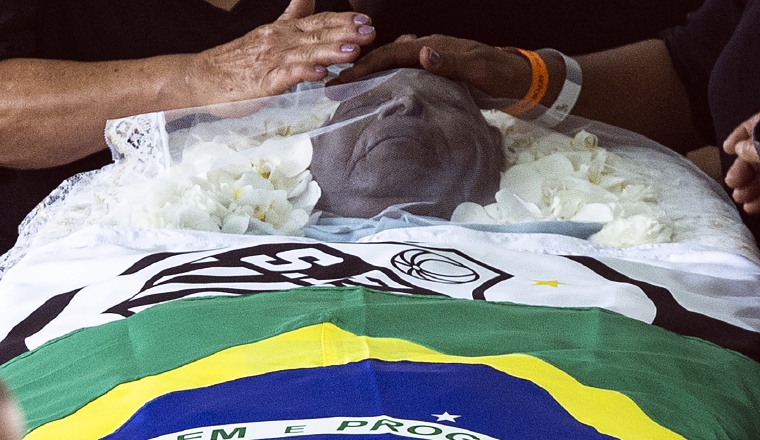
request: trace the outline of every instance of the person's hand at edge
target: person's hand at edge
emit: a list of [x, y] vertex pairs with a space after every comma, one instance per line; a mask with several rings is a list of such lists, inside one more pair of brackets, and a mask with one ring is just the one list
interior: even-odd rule
[[738, 156], [726, 174], [725, 182], [733, 190], [732, 197], [736, 203], [741, 204], [743, 210], [749, 214], [760, 214], [760, 159], [754, 144], [752, 133], [760, 118], [760, 112], [740, 124], [726, 139], [723, 145], [724, 152]]
[[24, 429], [24, 423], [23, 416], [15, 400], [2, 382], [0, 382], [0, 440], [19, 440], [23, 437]]

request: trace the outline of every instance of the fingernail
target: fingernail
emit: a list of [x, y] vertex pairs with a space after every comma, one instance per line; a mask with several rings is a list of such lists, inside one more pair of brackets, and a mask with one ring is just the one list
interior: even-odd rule
[[429, 52], [429, 58], [432, 64], [437, 65], [441, 64], [441, 59], [440, 54], [431, 48], [428, 48]]
[[319, 65], [315, 65], [314, 70], [318, 73], [323, 73], [327, 71], [326, 67]]
[[363, 25], [358, 28], [358, 33], [362, 35], [367, 35], [371, 34], [375, 31], [374, 27], [370, 26], [367, 26]]
[[354, 44], [345, 44], [341, 45], [341, 51], [344, 52], [352, 52], [356, 49], [356, 45]]
[[353, 21], [356, 25], [364, 25], [368, 23], [370, 19], [367, 15], [362, 14], [358, 14], [354, 16]]

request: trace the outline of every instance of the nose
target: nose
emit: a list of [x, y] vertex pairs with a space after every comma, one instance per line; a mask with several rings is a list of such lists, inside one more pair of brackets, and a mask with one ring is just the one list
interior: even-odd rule
[[409, 95], [399, 97], [395, 98], [391, 101], [383, 105], [380, 109], [380, 114], [379, 119], [394, 115], [399, 116], [410, 116], [417, 117], [421, 115], [423, 111], [423, 105], [421, 101], [413, 96]]

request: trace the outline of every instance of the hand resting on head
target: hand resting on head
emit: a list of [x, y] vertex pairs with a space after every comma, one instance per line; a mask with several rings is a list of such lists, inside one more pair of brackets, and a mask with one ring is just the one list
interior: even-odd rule
[[489, 203], [499, 187], [500, 172], [506, 167], [500, 131], [487, 123], [474, 99], [465, 86], [422, 70], [403, 69], [397, 71], [379, 86], [342, 102], [327, 125], [337, 127], [313, 138], [314, 151], [310, 170], [322, 189], [322, 196], [316, 208], [336, 215], [350, 217], [372, 217], [391, 205], [421, 202], [408, 210], [418, 214], [449, 218], [456, 206], [463, 202]]

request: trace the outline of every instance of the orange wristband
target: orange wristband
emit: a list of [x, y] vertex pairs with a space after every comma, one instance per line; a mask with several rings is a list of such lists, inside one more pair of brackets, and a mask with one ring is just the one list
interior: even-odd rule
[[501, 50], [520, 53], [528, 59], [531, 65], [532, 73], [532, 81], [529, 89], [524, 98], [518, 102], [507, 107], [500, 111], [516, 116], [526, 112], [535, 107], [542, 100], [548, 89], [549, 75], [547, 67], [542, 58], [536, 52], [510, 47], [505, 48], [501, 48]]

